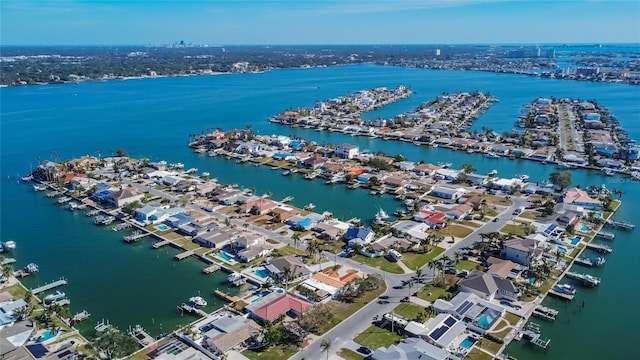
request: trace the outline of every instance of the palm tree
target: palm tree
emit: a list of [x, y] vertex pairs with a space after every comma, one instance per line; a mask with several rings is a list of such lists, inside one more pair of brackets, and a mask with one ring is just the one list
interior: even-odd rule
[[317, 261], [317, 253], [318, 255], [320, 249], [319, 244], [316, 240], [312, 240], [308, 242], [307, 246], [307, 250], [309, 253], [309, 255], [314, 257], [314, 261]]
[[331, 340], [329, 339], [324, 339], [320, 345], [323, 353], [324, 351], [326, 354], [326, 359], [328, 360], [329, 351], [331, 347]]
[[285, 288], [285, 292], [289, 291], [288, 290], [288, 285], [289, 281], [291, 278], [292, 272], [289, 266], [285, 266], [283, 269], [283, 273]]
[[417, 268], [419, 269], [416, 269], [416, 277], [419, 283], [420, 282], [421, 284], [422, 280], [423, 275], [424, 276], [423, 272], [421, 268]]
[[294, 254], [297, 255], [297, 251], [298, 247], [299, 244], [301, 239], [300, 238], [300, 234], [296, 232], [292, 235], [292, 239], [294, 243]]
[[460, 251], [456, 251], [454, 254], [454, 260], [456, 265], [458, 264], [462, 257], [462, 253]]

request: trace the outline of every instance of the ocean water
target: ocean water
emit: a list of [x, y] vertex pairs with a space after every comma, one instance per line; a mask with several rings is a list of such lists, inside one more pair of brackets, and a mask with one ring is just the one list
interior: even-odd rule
[[[122, 234], [96, 227], [84, 216], [63, 209], [42, 194], [35, 194], [28, 186], [18, 184], [16, 178], [56, 152], [63, 159], [100, 152], [105, 156], [117, 148], [126, 149], [131, 156], [177, 162], [206, 171], [223, 182], [256, 189], [259, 193], [272, 192], [275, 200], [291, 195], [298, 206], [313, 202], [317, 211], [329, 211], [341, 218], [372, 218], [379, 207], [391, 212], [400, 205], [389, 196], [375, 197], [360, 189], [348, 190], [342, 186], [307, 180], [298, 175], [283, 176], [277, 171], [193, 153], [187, 146], [189, 135], [213, 128], [243, 128], [250, 123], [259, 134], [291, 134], [322, 143], [354, 143], [365, 149], [393, 154], [400, 153], [415, 161], [452, 162], [456, 167], [469, 162], [481, 172], [497, 169], [500, 177], [528, 173], [532, 182], [546, 180], [555, 167], [524, 161], [486, 158], [482, 156], [374, 139], [282, 126], [268, 122], [268, 117], [287, 109], [373, 87], [407, 85], [415, 91], [412, 97], [365, 115], [369, 118], [391, 116], [410, 110], [444, 92], [486, 90], [500, 100], [474, 124], [474, 128], [490, 127], [500, 132], [510, 130], [523, 105], [538, 97], [568, 97], [596, 100], [617, 116], [633, 138], [640, 139], [640, 88], [624, 85], [540, 79], [514, 75], [464, 71], [440, 71], [361, 65], [327, 68], [278, 70], [261, 74], [184, 77], [37, 86], [0, 89], [0, 197], [0, 235], [3, 240], [15, 240], [18, 244], [15, 256], [20, 267], [32, 261], [40, 265], [40, 273], [24, 281], [30, 287], [65, 276], [70, 283], [62, 289], [71, 297], [73, 313], [85, 309], [93, 315], [84, 327], [89, 328], [103, 317], [122, 328], [140, 323], [154, 333], [170, 331], [191, 319], [178, 313], [175, 307], [200, 291], [214, 309], [212, 291], [225, 286], [224, 274], [202, 275], [204, 264], [192, 259], [174, 262], [172, 249], [151, 250], [149, 241], [130, 245], [121, 240]], [[635, 329], [635, 318], [628, 315], [640, 293], [637, 287], [629, 286], [625, 276], [635, 269], [634, 255], [640, 248], [632, 233], [619, 232], [604, 267], [593, 270], [603, 281], [596, 289], [579, 289], [573, 304], [549, 304], [562, 310], [556, 323], [541, 323], [543, 335], [553, 339], [546, 354], [516, 342], [506, 351], [520, 359], [532, 359], [544, 356], [555, 359], [607, 358], [614, 347], [619, 357], [634, 357], [635, 347], [628, 337]], [[616, 218], [633, 221], [632, 208], [640, 202], [640, 185], [615, 177], [604, 177], [599, 172], [573, 171], [573, 182], [584, 186], [601, 184], [624, 191], [623, 204]], [[611, 346], [603, 347], [592, 341], [583, 341], [589, 337], [598, 337]], [[585, 308], [576, 309], [585, 299]]]

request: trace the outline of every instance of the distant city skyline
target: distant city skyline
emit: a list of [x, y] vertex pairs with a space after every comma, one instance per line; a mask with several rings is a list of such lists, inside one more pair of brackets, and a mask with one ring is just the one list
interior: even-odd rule
[[5, 45], [132, 45], [169, 44], [183, 40], [187, 43], [205, 45], [370, 44], [501, 44], [640, 43], [640, 1], [609, 1], [587, 0], [552, 1], [473, 0], [425, 1], [410, 0], [378, 1], [365, 0], [285, 1], [114, 1], [92, 0], [35, 1], [1, 0], [0, 5], [0, 44]]

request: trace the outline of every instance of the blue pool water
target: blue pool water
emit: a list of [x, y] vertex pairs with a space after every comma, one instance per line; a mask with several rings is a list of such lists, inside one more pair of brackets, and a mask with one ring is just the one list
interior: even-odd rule
[[571, 244], [575, 246], [579, 242], [583, 239], [582, 238], [581, 236], [574, 236], [571, 240]]
[[460, 346], [466, 349], [470, 349], [476, 341], [477, 340], [473, 337], [470, 336], [466, 338], [460, 343]]
[[160, 225], [155, 226], [156, 229], [162, 231], [166, 231], [170, 229], [170, 227], [164, 224], [160, 224]]
[[52, 332], [50, 328], [49, 328], [43, 332], [41, 336], [37, 341], [37, 342], [41, 343], [46, 341], [56, 336], [56, 334]]
[[497, 314], [492, 311], [488, 309], [487, 309], [483, 315], [477, 320], [478, 325], [483, 328], [485, 329], [489, 329], [494, 321], [497, 317]]
[[225, 252], [224, 251], [220, 251], [217, 255], [221, 258], [227, 261], [235, 260], [233, 258]]
[[568, 254], [568, 249], [564, 246], [558, 245], [557, 247], [559, 251], [560, 251], [566, 254], [567, 252]]
[[254, 271], [254, 274], [259, 277], [265, 279], [263, 278], [268, 278], [270, 273], [268, 270], [263, 269], [259, 269]]
[[591, 229], [586, 225], [582, 225], [580, 229], [583, 232], [587, 232]]
[[595, 218], [602, 218], [602, 216], [603, 216], [601, 212], [595, 212], [594, 215]]

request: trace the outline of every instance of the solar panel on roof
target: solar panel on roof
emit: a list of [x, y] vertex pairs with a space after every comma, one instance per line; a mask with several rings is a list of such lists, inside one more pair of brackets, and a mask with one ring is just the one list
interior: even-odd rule
[[459, 314], [463, 314], [467, 311], [468, 311], [471, 306], [474, 304], [468, 301], [464, 301], [462, 305], [458, 307], [459, 308], [455, 311]]
[[449, 328], [445, 326], [441, 326], [435, 330], [429, 335], [432, 339], [436, 341], [449, 330]]
[[449, 316], [444, 322], [447, 326], [452, 327], [456, 322], [456, 321], [453, 317]]

